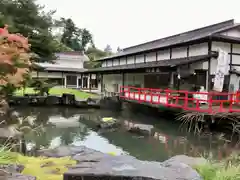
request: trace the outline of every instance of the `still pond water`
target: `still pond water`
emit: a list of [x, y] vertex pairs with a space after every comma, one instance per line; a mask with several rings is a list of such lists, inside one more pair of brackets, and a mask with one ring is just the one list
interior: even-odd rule
[[[62, 145], [83, 145], [106, 153], [125, 154], [129, 154], [138, 158], [138, 159], [152, 161], [162, 161], [179, 154], [185, 154], [191, 156], [200, 156], [211, 157], [215, 159], [220, 159], [228, 155], [233, 151], [237, 151], [239, 149], [234, 144], [226, 143], [226, 141], [220, 139], [219, 136], [212, 136], [208, 135], [199, 137], [186, 132], [186, 130], [179, 128], [179, 125], [171, 119], [166, 120], [159, 117], [151, 117], [139, 113], [126, 111], [120, 112], [115, 112], [103, 110], [89, 109], [48, 108], [39, 108], [33, 107], [31, 108], [17, 108], [15, 109], [24, 120], [22, 126], [27, 125], [36, 128], [36, 131], [32, 131], [25, 134], [25, 137], [28, 147], [34, 145], [40, 148], [53, 148]], [[112, 131], [99, 132], [96, 127], [98, 121], [104, 117], [113, 117], [121, 121], [124, 125], [116, 131]], [[154, 134], [150, 136], [142, 136], [137, 134], [133, 134], [127, 131], [127, 126], [132, 124], [148, 124], [154, 126]]]

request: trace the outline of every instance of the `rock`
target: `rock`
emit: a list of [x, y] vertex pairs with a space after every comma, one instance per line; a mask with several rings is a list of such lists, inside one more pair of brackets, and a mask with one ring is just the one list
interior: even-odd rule
[[46, 105], [58, 105], [60, 102], [60, 98], [57, 96], [48, 96], [45, 100]]
[[0, 167], [0, 169], [4, 170], [11, 173], [21, 173], [23, 171], [24, 167], [23, 165], [9, 164], [1, 164]]
[[78, 154], [85, 153], [85, 154], [89, 153], [93, 153], [91, 152], [95, 151], [84, 146], [75, 146], [72, 145], [68, 146], [62, 146], [52, 149], [46, 149], [38, 150], [37, 153], [38, 156], [53, 157], [64, 157], [66, 156], [73, 157]]
[[75, 99], [76, 99], [74, 94], [63, 93], [62, 96], [62, 104], [65, 105], [75, 105]]
[[69, 118], [65, 118], [61, 117], [53, 118], [54, 117], [49, 118], [48, 124], [51, 124], [57, 127], [57, 128], [61, 128], [76, 127], [81, 127], [79, 126], [84, 125], [79, 122], [80, 115], [79, 117], [79, 115], [75, 115]]
[[176, 156], [175, 156], [163, 162], [163, 165], [167, 167], [170, 166], [177, 164], [181, 164], [182, 163], [192, 167], [194, 167], [194, 166], [206, 163], [206, 159], [197, 157], [191, 157], [184, 155], [178, 155]]
[[141, 124], [131, 124], [133, 125], [128, 127], [128, 131], [131, 132], [143, 135], [151, 135], [152, 130], [154, 127], [153, 125]]
[[120, 156], [108, 156], [104, 158], [97, 162], [89, 162], [85, 163], [82, 162], [70, 168], [64, 175], [64, 177], [70, 176], [76, 178], [82, 178], [91, 177], [97, 179], [104, 176], [110, 179], [116, 177], [122, 178], [126, 177], [131, 178], [138, 178], [162, 180], [180, 180], [178, 179], [187, 180], [203, 180], [197, 172], [187, 165], [183, 164], [177, 164], [167, 167], [163, 166], [162, 163], [157, 162], [153, 162], [141, 161], [129, 156], [122, 155]]
[[98, 127], [105, 129], [108, 128], [116, 128], [122, 125], [121, 124], [117, 119], [115, 119], [110, 117], [106, 117], [101, 119], [99, 125], [98, 123]]
[[0, 169], [0, 180], [7, 180], [7, 176], [11, 175], [12, 174], [7, 171], [2, 169]]
[[8, 176], [6, 180], [36, 180], [36, 177], [26, 175], [18, 174], [12, 174]]
[[202, 180], [199, 174], [193, 169], [189, 166], [185, 164], [180, 162], [170, 163], [166, 163], [142, 161], [128, 155], [113, 156], [108, 154], [105, 154], [95, 150], [87, 148], [83, 146], [75, 147], [77, 146], [63, 146], [50, 150], [41, 150], [38, 154], [42, 156], [53, 157], [57, 157], [70, 156], [74, 159], [78, 161], [78, 164], [73, 166], [68, 167], [69, 169], [64, 175], [64, 179], [67, 179], [70, 175], [72, 179], [89, 178], [95, 178], [97, 179], [103, 177], [103, 176], [109, 179], [112, 178], [121, 178], [126, 177], [130, 179], [135, 178], [140, 178], [162, 180]]
[[7, 126], [9, 127], [1, 128], [0, 129], [0, 137], [3, 138], [18, 138], [22, 136], [22, 132], [20, 132], [17, 130], [16, 129], [14, 126]]

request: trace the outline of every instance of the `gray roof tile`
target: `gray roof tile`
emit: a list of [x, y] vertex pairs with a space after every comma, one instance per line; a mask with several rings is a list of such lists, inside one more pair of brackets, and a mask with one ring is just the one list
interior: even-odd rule
[[158, 49], [174, 45], [193, 41], [211, 36], [213, 34], [229, 29], [240, 25], [238, 24], [234, 24], [234, 20], [230, 20], [226, 21], [208, 26], [201, 28], [182, 33], [175, 35], [159, 39], [145, 43], [123, 49], [124, 50], [112, 56], [99, 59], [100, 60], [110, 59], [123, 56], [130, 55], [135, 53], [148, 51], [154, 49]]
[[117, 66], [109, 67], [104, 67], [92, 69], [86, 70], [85, 73], [88, 72], [102, 72], [119, 70], [123, 70], [140, 69], [146, 68], [161, 67], [174, 67], [185, 64], [192, 63], [203, 60], [208, 60], [209, 57], [216, 57], [217, 55], [217, 53], [212, 53], [214, 54], [209, 55], [191, 56], [193, 57], [185, 58], [180, 58], [172, 59], [157, 61], [143, 63], [131, 64]]

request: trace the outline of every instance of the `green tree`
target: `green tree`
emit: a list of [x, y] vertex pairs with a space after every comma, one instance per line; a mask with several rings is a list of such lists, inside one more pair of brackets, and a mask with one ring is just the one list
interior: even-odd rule
[[104, 57], [108, 56], [108, 53], [99, 49], [95, 47], [89, 47], [86, 52], [85, 52], [88, 57], [89, 57], [90, 61], [86, 62], [85, 63], [84, 65], [87, 69], [100, 67], [101, 63], [100, 61], [95, 61], [97, 60]]
[[40, 6], [40, 5], [36, 3], [36, 0], [0, 0], [0, 27], [4, 26], [4, 24], [9, 24], [9, 31], [13, 33], [19, 33], [28, 38], [31, 45], [31, 51], [39, 56], [35, 56], [42, 58], [38, 60], [48, 60], [53, 58], [55, 52], [61, 51], [65, 47], [59, 45], [59, 42], [56, 42], [55, 38], [52, 34], [52, 28], [54, 28], [56, 24], [54, 19], [52, 17], [55, 11], [44, 12], [44, 6]]
[[108, 55], [112, 55], [113, 54], [111, 46], [109, 44], [105, 47], [104, 52], [108, 53], [106, 54]]
[[57, 26], [62, 27], [63, 27], [63, 32], [61, 38], [61, 42], [67, 46], [75, 51], [84, 51], [86, 50], [88, 45], [90, 44], [93, 45], [93, 40], [92, 35], [89, 30], [88, 30], [84, 28], [82, 29], [77, 27], [73, 21], [72, 19], [68, 18], [69, 19], [61, 18], [59, 22], [58, 20]]

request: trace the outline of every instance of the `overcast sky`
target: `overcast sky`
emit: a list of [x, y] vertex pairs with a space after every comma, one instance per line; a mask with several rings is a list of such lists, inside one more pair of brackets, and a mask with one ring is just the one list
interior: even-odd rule
[[108, 44], [110, 44], [114, 52], [119, 45], [122, 48], [130, 46], [182, 32], [196, 28], [231, 19], [234, 19], [240, 22], [240, 0], [158, 0], [37, 0], [40, 4], [45, 5], [48, 10], [50, 9], [57, 10], [56, 17], [72, 18], [75, 23], [80, 27], [89, 29], [92, 32], [96, 46], [103, 49]]

